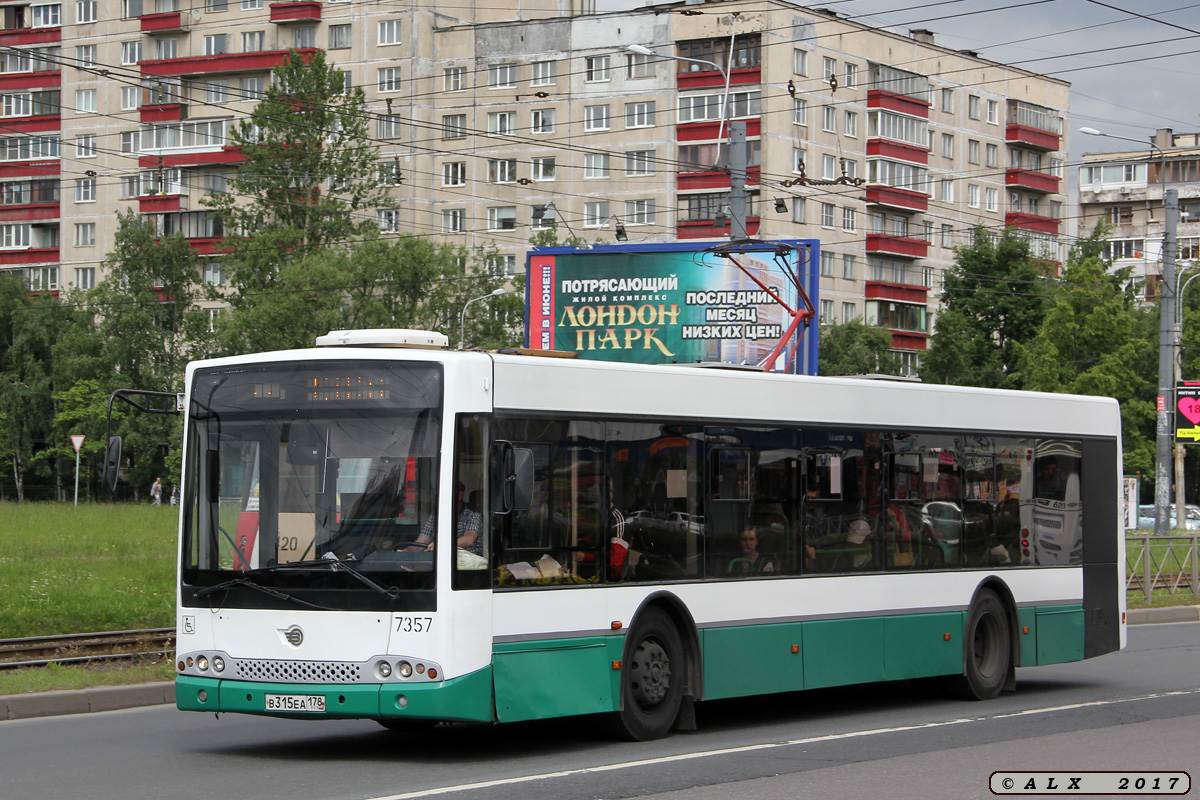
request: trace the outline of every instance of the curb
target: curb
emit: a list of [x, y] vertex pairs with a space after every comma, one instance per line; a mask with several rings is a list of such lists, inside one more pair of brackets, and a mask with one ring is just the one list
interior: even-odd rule
[[[71, 714], [90, 713], [163, 704], [173, 704], [175, 700], [175, 684], [170, 682], [125, 686], [108, 686], [77, 690], [54, 691], [16, 695], [0, 696], [0, 721]], [[1179, 606], [1165, 608], [1135, 609], [1127, 611], [1127, 624], [1138, 624], [1200, 621], [1200, 606]]]
[[60, 715], [99, 712], [171, 703], [175, 703], [175, 686], [173, 681], [125, 686], [107, 686], [76, 690], [67, 690], [0, 696], [0, 720], [11, 720]]

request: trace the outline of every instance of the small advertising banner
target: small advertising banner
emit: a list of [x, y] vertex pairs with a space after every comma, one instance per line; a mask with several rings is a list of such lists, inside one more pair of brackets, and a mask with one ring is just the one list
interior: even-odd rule
[[[819, 243], [814, 240], [787, 241], [790, 247], [737, 254], [738, 261], [750, 271], [751, 277], [730, 260], [705, 249], [711, 243], [608, 246], [585, 248], [538, 248], [530, 252], [527, 268], [527, 345], [534, 348], [574, 351], [586, 359], [648, 363], [722, 362], [753, 365], [771, 353], [793, 320], [777, 298], [795, 310], [800, 304], [792, 277], [796, 275], [817, 308]], [[817, 325], [815, 319], [802, 337], [794, 335], [769, 370], [816, 374]]]
[[1175, 397], [1176, 406], [1175, 421], [1175, 441], [1179, 444], [1195, 444], [1200, 442], [1200, 381], [1181, 381], [1176, 384]]

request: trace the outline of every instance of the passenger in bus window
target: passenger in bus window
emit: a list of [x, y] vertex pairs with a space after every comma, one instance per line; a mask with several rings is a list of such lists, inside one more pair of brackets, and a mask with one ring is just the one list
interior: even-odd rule
[[[483, 555], [483, 542], [479, 534], [482, 522], [480, 513], [463, 506], [465, 494], [465, 486], [461, 482], [457, 486], [456, 506], [457, 518], [456, 543], [458, 547], [481, 556]], [[435, 545], [436, 515], [431, 514], [426, 520], [419, 535], [413, 543], [403, 549], [409, 550], [433, 550]]]
[[735, 576], [739, 575], [770, 574], [776, 571], [774, 556], [769, 554], [757, 552], [759, 542], [757, 529], [752, 526], [744, 529], [739, 536], [739, 544], [741, 548], [741, 554], [730, 561], [727, 570], [727, 574]]
[[853, 519], [844, 529], [833, 532], [814, 540], [808, 540], [805, 550], [810, 571], [827, 573], [842, 572], [867, 568], [872, 560], [872, 531], [869, 523], [862, 519]]

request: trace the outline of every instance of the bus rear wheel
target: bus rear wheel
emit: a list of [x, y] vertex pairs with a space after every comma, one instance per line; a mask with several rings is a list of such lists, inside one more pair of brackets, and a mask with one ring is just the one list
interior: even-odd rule
[[667, 733], [675, 722], [680, 710], [685, 677], [684, 650], [678, 628], [662, 609], [650, 608], [642, 613], [626, 641], [620, 681], [621, 692], [620, 709], [611, 716], [613, 731], [619, 738], [635, 741], [644, 741], [660, 738]]
[[964, 674], [949, 680], [948, 687], [953, 695], [965, 699], [989, 700], [998, 696], [1006, 681], [1012, 663], [1012, 652], [1009, 620], [1003, 603], [993, 591], [984, 588], [977, 596], [969, 611], [964, 633]]

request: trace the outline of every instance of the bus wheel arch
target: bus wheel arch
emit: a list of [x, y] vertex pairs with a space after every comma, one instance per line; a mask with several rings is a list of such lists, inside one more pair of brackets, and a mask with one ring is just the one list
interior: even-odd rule
[[644, 740], [660, 738], [673, 728], [687, 730], [696, 728], [693, 707], [700, 676], [699, 639], [694, 622], [686, 607], [673, 595], [662, 591], [646, 598], [636, 612], [626, 634], [619, 683], [618, 709], [610, 717], [612, 732], [621, 739]]
[[1008, 587], [998, 577], [982, 581], [975, 591], [964, 623], [963, 662], [963, 673], [946, 679], [946, 687], [952, 695], [965, 699], [985, 700], [995, 698], [1001, 691], [1015, 689], [1015, 666], [1019, 657], [1019, 641], [1014, 601]]

